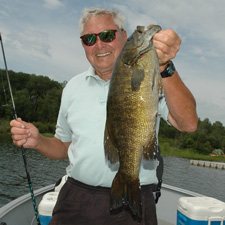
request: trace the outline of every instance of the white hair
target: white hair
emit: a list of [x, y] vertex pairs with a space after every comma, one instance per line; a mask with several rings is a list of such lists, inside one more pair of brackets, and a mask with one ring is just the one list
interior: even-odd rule
[[125, 29], [126, 25], [126, 20], [125, 16], [118, 12], [113, 10], [97, 8], [86, 8], [83, 10], [83, 14], [80, 20], [79, 25], [79, 30], [80, 36], [82, 36], [84, 28], [85, 23], [89, 20], [90, 17], [100, 15], [111, 15], [114, 21], [115, 25], [116, 25], [120, 28], [118, 29]]

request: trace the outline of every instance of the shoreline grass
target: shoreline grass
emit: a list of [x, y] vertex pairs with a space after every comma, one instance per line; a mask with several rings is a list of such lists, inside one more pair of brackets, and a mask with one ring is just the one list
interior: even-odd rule
[[204, 155], [196, 152], [195, 150], [191, 149], [177, 149], [173, 147], [172, 148], [168, 142], [161, 142], [160, 145], [161, 154], [164, 156], [173, 156], [190, 159], [199, 160], [210, 161], [221, 162], [225, 162], [225, 157], [223, 156], [213, 156], [213, 157], [209, 155]]

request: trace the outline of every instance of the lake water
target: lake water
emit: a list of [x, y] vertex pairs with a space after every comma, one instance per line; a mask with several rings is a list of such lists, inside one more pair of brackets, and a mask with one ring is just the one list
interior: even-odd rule
[[[174, 157], [168, 157], [164, 157], [164, 168], [163, 183], [175, 186], [205, 195], [216, 198], [225, 202], [225, 170], [211, 169], [212, 168], [200, 167], [190, 165], [190, 160]], [[14, 199], [29, 192], [25, 171], [20, 148], [13, 146], [11, 139], [8, 135], [0, 135], [0, 207]], [[26, 149], [25, 150], [27, 158], [28, 168], [31, 177], [34, 190], [56, 182], [59, 179], [65, 174], [65, 169], [68, 164], [68, 160], [60, 161], [51, 160], [46, 158], [32, 150]]]

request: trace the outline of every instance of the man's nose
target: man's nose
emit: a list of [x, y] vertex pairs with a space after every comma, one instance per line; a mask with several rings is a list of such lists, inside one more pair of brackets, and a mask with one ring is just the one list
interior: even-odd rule
[[97, 36], [96, 43], [97, 46], [98, 44], [98, 47], [101, 47], [105, 45], [106, 43], [107, 42], [103, 42], [100, 38], [101, 37]]

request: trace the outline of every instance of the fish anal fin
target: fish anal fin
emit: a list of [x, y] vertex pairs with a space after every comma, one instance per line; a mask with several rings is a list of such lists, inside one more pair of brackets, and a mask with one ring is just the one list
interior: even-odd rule
[[131, 79], [131, 85], [132, 91], [136, 91], [139, 90], [142, 80], [143, 81], [145, 74], [144, 68], [141, 68], [136, 66], [133, 71]]
[[109, 131], [108, 130], [107, 122], [106, 122], [104, 138], [104, 142], [105, 156], [108, 161], [110, 161], [110, 163], [114, 164], [119, 162], [119, 156], [117, 148], [116, 149], [115, 144], [112, 139]]

